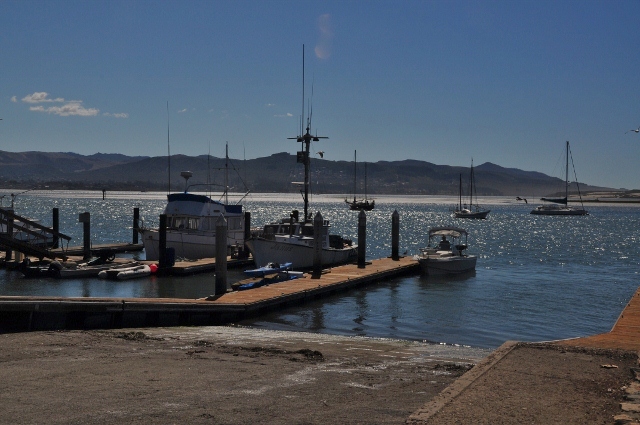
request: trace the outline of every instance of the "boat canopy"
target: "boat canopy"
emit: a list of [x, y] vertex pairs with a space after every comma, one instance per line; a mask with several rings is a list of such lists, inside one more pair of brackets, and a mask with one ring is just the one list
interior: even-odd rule
[[429, 238], [436, 236], [447, 236], [457, 238], [461, 237], [462, 235], [467, 236], [468, 234], [466, 230], [460, 228], [449, 226], [442, 227], [434, 227], [429, 230]]
[[189, 193], [174, 193], [168, 195], [168, 203], [165, 209], [165, 214], [176, 214], [191, 215], [195, 216], [200, 215], [208, 215], [222, 212], [228, 214], [242, 214], [242, 205], [225, 205], [218, 201], [213, 200], [207, 196]]

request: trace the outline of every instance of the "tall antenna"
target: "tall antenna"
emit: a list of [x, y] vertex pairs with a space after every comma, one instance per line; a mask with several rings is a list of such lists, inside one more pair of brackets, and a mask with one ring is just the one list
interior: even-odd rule
[[305, 107], [304, 109], [305, 103], [305, 47], [303, 43], [302, 72], [302, 111], [301, 120], [300, 125], [301, 123], [300, 133], [298, 134], [303, 134], [304, 129], [305, 111], [304, 113]]
[[171, 162], [170, 149], [169, 128], [170, 130], [169, 123], [169, 104], [167, 100], [167, 135], [168, 157], [168, 195], [171, 191]]
[[211, 153], [210, 155], [211, 149], [211, 142], [209, 142], [209, 146], [207, 158], [207, 189], [210, 196], [211, 192], [210, 187], [211, 181], [211, 176], [210, 159]]
[[[319, 136], [312, 136], [310, 133], [310, 118], [307, 120], [306, 131], [301, 131], [300, 136], [289, 138], [287, 139], [294, 139], [302, 144], [302, 151], [297, 152], [297, 163], [303, 163], [305, 167], [304, 190], [303, 198], [304, 200], [304, 222], [307, 223], [310, 219], [308, 214], [309, 200], [309, 186], [310, 180], [309, 176], [310, 166], [310, 145], [312, 141], [318, 141], [321, 139], [326, 139], [329, 137]], [[303, 100], [302, 105], [303, 117], [304, 115], [304, 48], [303, 44]]]

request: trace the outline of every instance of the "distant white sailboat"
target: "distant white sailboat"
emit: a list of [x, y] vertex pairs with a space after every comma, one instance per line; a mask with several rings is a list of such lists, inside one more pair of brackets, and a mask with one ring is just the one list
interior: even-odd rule
[[[458, 208], [453, 212], [454, 217], [459, 218], [481, 219], [485, 219], [490, 211], [490, 210], [480, 207], [477, 202], [477, 195], [475, 187], [475, 180], [473, 163], [472, 159], [470, 171], [469, 192], [469, 204], [467, 205], [462, 203], [462, 175], [460, 175], [459, 194], [459, 203]], [[476, 199], [474, 204], [474, 193]]]
[[[530, 214], [541, 215], [589, 215], [582, 204], [582, 200], [578, 185], [578, 192], [580, 199], [581, 207], [569, 206], [568, 203], [568, 199], [569, 177], [568, 172], [569, 158], [571, 154], [569, 144], [569, 140], [566, 143], [566, 156], [565, 179], [565, 196], [562, 198], [541, 198], [542, 201], [550, 202], [548, 204], [544, 204], [537, 207]], [[576, 185], [578, 184], [576, 177]], [[575, 173], [575, 167], [574, 169], [574, 175]]]

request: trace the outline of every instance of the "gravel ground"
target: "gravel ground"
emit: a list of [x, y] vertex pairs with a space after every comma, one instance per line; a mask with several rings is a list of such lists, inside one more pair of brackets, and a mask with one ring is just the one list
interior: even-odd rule
[[634, 379], [630, 370], [638, 365], [637, 353], [566, 347], [549, 344], [507, 343], [495, 351], [415, 342], [260, 330], [234, 327], [191, 327], [90, 331], [33, 332], [0, 335], [0, 423], [15, 424], [212, 424], [404, 424], [614, 424], [614, 416], [620, 414], [625, 387]]
[[0, 411], [0, 423], [23, 424], [120, 424], [124, 423], [157, 424], [248, 424], [318, 424], [337, 423], [370, 424], [402, 424], [414, 412], [491, 352], [486, 350], [402, 341], [258, 330], [230, 327], [192, 327], [91, 331], [32, 332], [0, 335], [0, 391], [3, 407]]

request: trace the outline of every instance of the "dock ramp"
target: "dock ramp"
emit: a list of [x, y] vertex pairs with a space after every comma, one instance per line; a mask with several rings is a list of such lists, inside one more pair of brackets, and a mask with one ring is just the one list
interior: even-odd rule
[[22, 253], [26, 255], [36, 257], [40, 259], [47, 258], [53, 259], [58, 258], [66, 259], [67, 256], [64, 250], [55, 250], [51, 249], [53, 242], [64, 240], [69, 241], [73, 238], [69, 236], [53, 230], [36, 222], [15, 214], [11, 209], [0, 208], [0, 247], [10, 250], [14, 250]]

